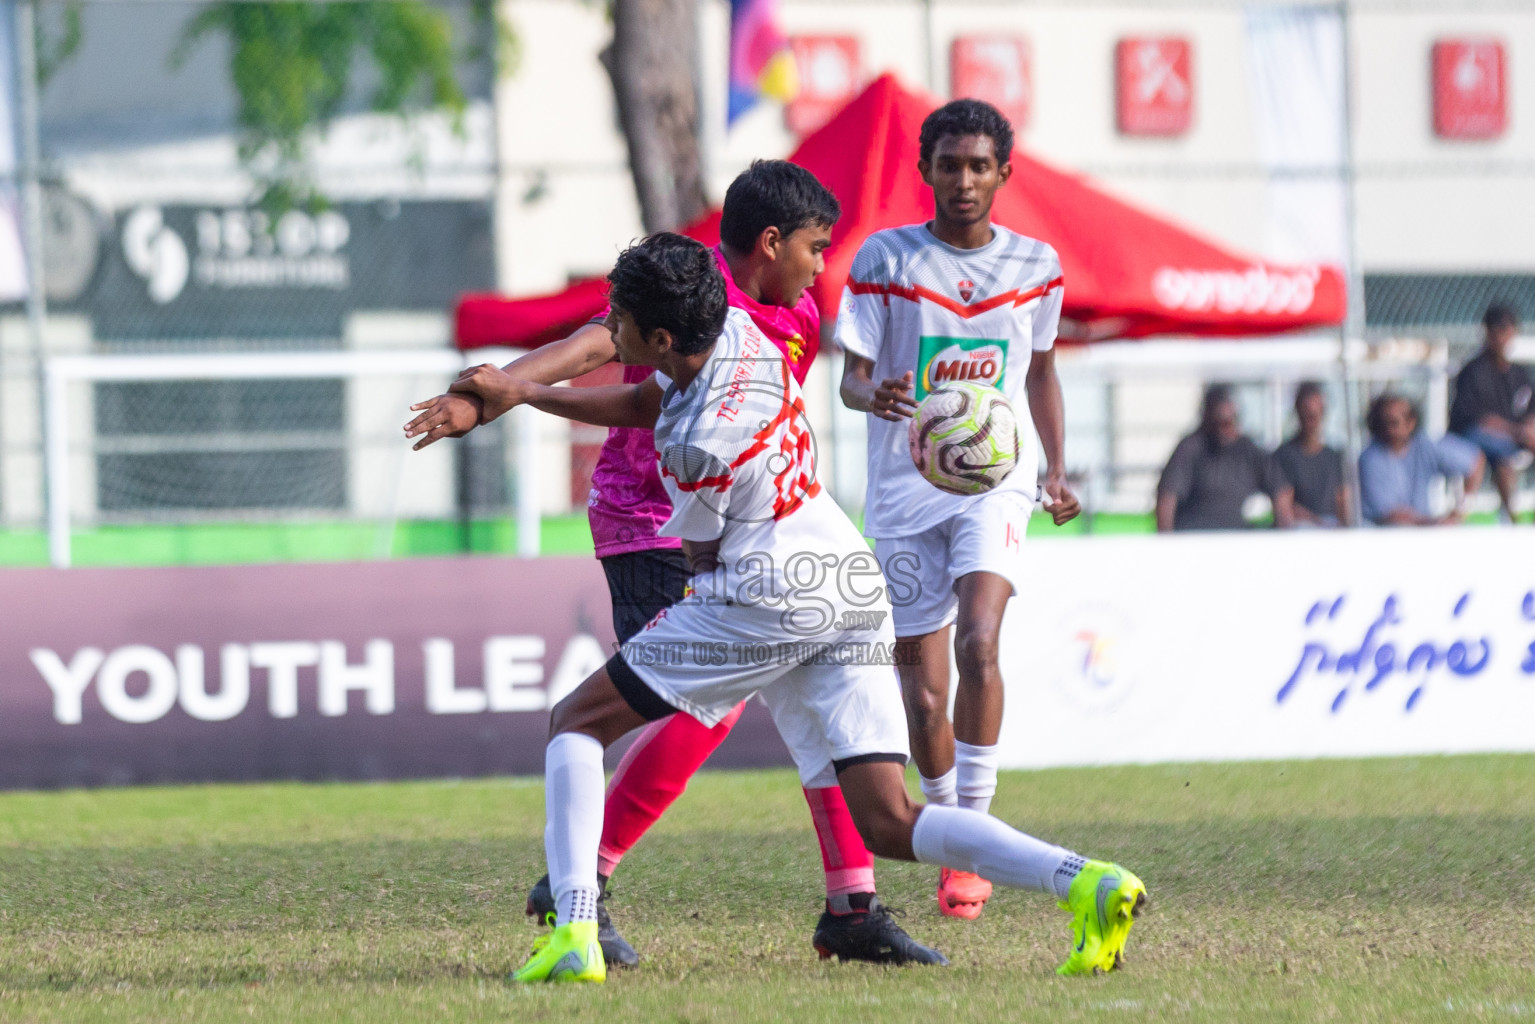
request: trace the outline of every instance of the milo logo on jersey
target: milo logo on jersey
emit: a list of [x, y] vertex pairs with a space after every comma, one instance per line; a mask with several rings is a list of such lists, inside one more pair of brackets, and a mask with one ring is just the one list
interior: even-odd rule
[[1007, 339], [960, 338], [937, 336], [921, 336], [919, 348], [915, 397], [920, 400], [937, 387], [953, 381], [974, 381], [1000, 388], [1005, 369], [1008, 349]]

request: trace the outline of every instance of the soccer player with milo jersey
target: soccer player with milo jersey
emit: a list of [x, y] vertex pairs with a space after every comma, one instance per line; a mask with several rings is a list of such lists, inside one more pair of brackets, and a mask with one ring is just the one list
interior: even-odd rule
[[[1013, 131], [998, 110], [977, 100], [956, 100], [929, 114], [920, 130], [918, 168], [934, 195], [934, 220], [870, 234], [855, 256], [839, 312], [835, 338], [847, 354], [841, 393], [846, 406], [870, 413], [865, 529], [884, 568], [918, 578], [910, 599], [895, 603], [893, 613], [912, 750], [927, 801], [987, 812], [997, 785], [997, 741], [1003, 712], [1003, 686], [998, 663], [999, 634], [1008, 599], [1026, 583], [1021, 543], [1039, 487], [1035, 428], [1046, 453], [1043, 499], [1057, 526], [1077, 516], [1080, 506], [1066, 483], [1063, 454], [1063, 404], [1053, 354], [1062, 305], [1063, 272], [1053, 247], [990, 222], [993, 195], [1010, 177]], [[939, 490], [920, 476], [908, 449], [907, 422], [928, 392], [950, 380], [978, 381], [999, 388], [1017, 410], [1020, 446], [1017, 467], [994, 490], [962, 497]], [[937, 887], [941, 912], [971, 920], [980, 914], [992, 888], [987, 878], [944, 868]], [[948, 716], [950, 628], [959, 679], [952, 724]]]
[[[724, 279], [730, 306], [743, 310], [781, 353], [796, 381], [802, 382], [820, 346], [820, 313], [808, 290], [824, 267], [823, 254], [841, 210], [835, 196], [807, 170], [783, 160], [757, 161], [726, 190], [720, 226], [721, 245], [712, 252]], [[673, 512], [659, 475], [650, 424], [611, 429], [595, 470], [588, 511], [595, 547], [610, 586], [616, 638], [626, 641], [664, 608], [680, 599], [689, 574], [677, 539], [658, 532]], [[822, 853], [827, 902], [811, 940], [824, 956], [894, 963], [947, 964], [946, 957], [907, 936], [877, 897], [872, 854], [863, 846], [836, 781], [803, 788]], [[691, 777], [731, 731], [743, 710], [740, 704], [707, 727], [688, 715], [675, 715], [647, 726], [623, 757], [608, 789], [598, 867], [603, 888], [625, 854], [683, 791]], [[444, 436], [458, 436], [508, 410], [504, 396], [514, 378], [545, 384], [571, 379], [619, 358], [610, 332], [599, 319], [578, 329], [570, 338], [546, 345], [502, 368], [487, 365], [468, 370], [449, 393], [411, 407], [421, 413], [405, 428], [419, 449]], [[601, 942], [609, 965], [634, 965], [639, 956], [613, 925], [605, 903], [599, 906]], [[547, 877], [529, 893], [528, 911], [542, 918], [554, 907]], [[635, 385], [652, 375], [651, 366], [624, 365], [623, 382]]]
[[663, 611], [554, 708], [546, 757], [546, 852], [554, 904], [553, 928], [512, 978], [521, 982], [606, 980], [606, 964], [598, 938], [599, 850], [603, 828], [603, 749], [635, 727], [684, 714], [712, 727], [754, 693], [766, 703], [807, 787], [840, 784], [862, 841], [878, 855], [979, 873], [1001, 884], [1050, 893], [1072, 912], [1074, 945], [1059, 973], [1081, 975], [1115, 968], [1146, 888], [1117, 864], [1087, 860], [971, 809], [913, 803], [906, 790], [907, 730], [893, 660], [896, 647], [884, 582], [857, 528], [821, 486], [804, 398], [783, 354], [745, 312], [729, 308], [721, 270], [707, 248], [677, 235], [662, 232], [621, 254], [611, 274], [609, 329], [623, 363], [657, 371], [639, 384], [587, 389], [554, 388], [512, 379], [497, 400], [607, 426], [650, 426], [672, 511], [660, 533], [680, 539], [692, 574], [687, 595]]

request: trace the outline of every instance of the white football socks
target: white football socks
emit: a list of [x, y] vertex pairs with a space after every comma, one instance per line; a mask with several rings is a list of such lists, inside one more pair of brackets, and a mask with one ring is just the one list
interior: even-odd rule
[[551, 887], [556, 903], [556, 927], [575, 921], [596, 920], [598, 851], [603, 824], [604, 780], [602, 745], [592, 737], [577, 733], [560, 733], [546, 747], [546, 814], [545, 847]]
[[1069, 851], [1015, 830], [998, 819], [963, 808], [929, 805], [922, 808], [915, 825], [912, 838], [913, 849], [918, 861], [974, 873], [994, 883], [1044, 892], [1064, 898], [1056, 883], [1056, 874], [1073, 854]]
[[957, 802], [960, 807], [988, 813], [997, 786], [998, 768], [998, 749], [997, 745], [983, 746], [974, 745], [955, 740], [955, 770], [957, 774]]
[[919, 784], [927, 804], [952, 807], [957, 805], [957, 767], [938, 777], [931, 779], [919, 774]]
[[556, 925], [579, 921], [597, 921], [597, 904], [599, 896], [598, 890], [580, 887], [561, 893], [556, 900]]

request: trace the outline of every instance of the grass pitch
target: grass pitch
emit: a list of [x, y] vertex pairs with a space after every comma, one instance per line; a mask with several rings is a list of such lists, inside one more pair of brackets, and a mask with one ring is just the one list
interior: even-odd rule
[[0, 1020], [370, 1021], [713, 1020], [877, 1021], [1159, 1019], [1199, 1021], [1304, 1020], [1504, 1020], [1535, 1017], [1535, 757], [1503, 756], [1124, 768], [1004, 774], [994, 811], [1029, 831], [1134, 868], [1150, 886], [1153, 907], [1132, 932], [1129, 969], [1096, 979], [1057, 979], [1052, 970], [1068, 951], [1067, 917], [1042, 895], [998, 890], [979, 923], [941, 919], [931, 892], [936, 868], [881, 863], [879, 888], [913, 934], [945, 950], [955, 963], [948, 969], [890, 969], [819, 962], [808, 942], [819, 904], [819, 858], [796, 781], [790, 772], [704, 773], [615, 876], [613, 913], [645, 962], [601, 987], [514, 988], [503, 981], [538, 933], [522, 914], [523, 892], [542, 870], [542, 791], [539, 779], [407, 784], [218, 786], [0, 795]]

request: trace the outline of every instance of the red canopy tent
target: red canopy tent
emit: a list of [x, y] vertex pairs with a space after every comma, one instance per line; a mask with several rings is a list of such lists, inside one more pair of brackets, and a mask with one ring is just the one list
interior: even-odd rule
[[[1063, 338], [1079, 341], [1167, 334], [1234, 336], [1274, 333], [1341, 324], [1345, 309], [1344, 277], [1336, 267], [1280, 266], [1229, 251], [1094, 188], [1080, 176], [1060, 171], [1014, 150], [1012, 179], [996, 195], [993, 221], [1053, 244], [1060, 256], [1066, 281]], [[835, 230], [826, 269], [813, 290], [824, 317], [833, 318], [857, 245], [872, 231], [932, 218], [931, 194], [916, 170], [920, 123], [937, 102], [906, 90], [889, 73], [877, 79], [823, 128], [806, 138], [789, 159], [811, 170], [839, 197], [844, 213]], [[564, 336], [603, 308], [603, 281], [593, 278], [553, 295], [514, 300], [495, 295], [469, 294], [459, 300], [455, 335], [460, 349], [496, 344], [530, 348]], [[719, 214], [714, 213], [683, 230], [706, 244], [717, 244]]]

